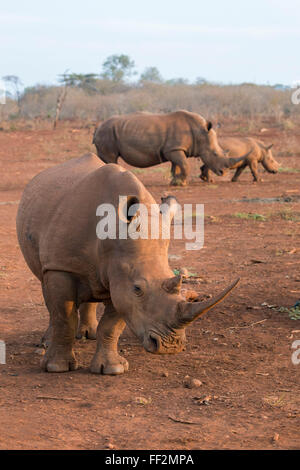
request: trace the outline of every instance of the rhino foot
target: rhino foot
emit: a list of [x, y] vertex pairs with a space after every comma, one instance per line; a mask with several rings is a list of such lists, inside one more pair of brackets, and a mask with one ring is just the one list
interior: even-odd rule
[[128, 371], [129, 367], [128, 361], [124, 358], [117, 354], [114, 354], [113, 357], [108, 358], [107, 356], [102, 353], [97, 352], [92, 361], [90, 369], [92, 373], [98, 374], [111, 375], [118, 375]]
[[98, 324], [96, 322], [95, 325], [88, 325], [80, 324], [78, 328], [78, 330], [76, 336], [77, 339], [81, 339], [83, 337], [87, 338], [85, 339], [95, 340], [97, 336], [97, 328]]
[[186, 186], [187, 184], [186, 180], [183, 180], [179, 178], [173, 178], [170, 183], [171, 186]]
[[213, 183], [216, 181], [213, 178], [209, 177], [209, 178], [201, 174], [200, 173], [199, 178], [203, 181], [209, 183]]
[[63, 353], [51, 352], [50, 348], [46, 353], [43, 360], [41, 364], [43, 369], [48, 372], [62, 372], [73, 371], [78, 368], [78, 364], [75, 358], [74, 352], [68, 353]]
[[255, 178], [257, 179], [253, 179], [253, 183], [261, 182], [265, 181], [261, 178]]

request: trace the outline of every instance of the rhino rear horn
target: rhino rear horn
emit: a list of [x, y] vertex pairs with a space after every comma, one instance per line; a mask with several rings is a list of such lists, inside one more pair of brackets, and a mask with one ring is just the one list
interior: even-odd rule
[[178, 316], [178, 320], [181, 326], [185, 326], [189, 324], [198, 318], [198, 317], [206, 312], [214, 306], [220, 302], [230, 293], [232, 289], [234, 289], [241, 278], [237, 278], [230, 286], [225, 289], [218, 295], [206, 301], [189, 303], [190, 302], [182, 302], [178, 305], [180, 306]]
[[182, 282], [182, 277], [181, 275], [177, 275], [177, 276], [167, 279], [163, 281], [162, 286], [165, 291], [169, 293], [179, 293], [181, 288]]

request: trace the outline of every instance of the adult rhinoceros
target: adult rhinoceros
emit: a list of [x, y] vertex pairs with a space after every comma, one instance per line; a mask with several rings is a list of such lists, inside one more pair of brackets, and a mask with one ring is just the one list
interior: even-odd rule
[[[128, 362], [117, 353], [118, 339], [126, 323], [140, 340], [146, 350], [153, 353], [174, 353], [182, 350], [185, 338], [185, 327], [225, 297], [235, 285], [237, 281], [217, 296], [207, 301], [190, 303], [180, 294], [181, 276], [175, 277], [168, 264], [168, 241], [160, 235], [158, 239], [136, 239], [119, 237], [102, 239], [95, 234], [100, 219], [96, 214], [97, 208], [101, 203], [111, 204], [118, 214], [120, 210], [119, 195], [127, 196], [129, 210], [136, 204], [150, 206], [156, 202], [135, 175], [115, 164], [103, 165], [95, 154], [89, 154], [46, 170], [35, 177], [26, 187], [18, 210], [17, 229], [20, 246], [29, 268], [41, 282], [44, 299], [50, 314], [50, 344], [42, 363], [45, 370], [51, 372], [60, 372], [77, 369], [77, 363], [72, 349], [77, 329], [79, 310], [81, 318], [80, 332], [95, 335], [96, 319], [95, 303], [104, 302], [105, 308], [97, 329], [97, 350], [91, 364], [91, 371], [95, 373], [120, 374], [128, 369]], [[120, 213], [126, 229], [129, 230], [133, 220], [123, 208]]]
[[[210, 170], [218, 175], [222, 175], [224, 168], [228, 168], [241, 159], [225, 158], [224, 152], [218, 144], [216, 134], [211, 131], [213, 125], [198, 114], [182, 110], [165, 114], [137, 113], [112, 117], [100, 125], [95, 131], [93, 141], [96, 147], [98, 156], [106, 163], [117, 163], [118, 158], [122, 157], [128, 164], [138, 167], [148, 167], [168, 161], [172, 163], [172, 185], [185, 185], [189, 172], [187, 157], [200, 157]], [[180, 174], [176, 174], [177, 166], [180, 170]]]

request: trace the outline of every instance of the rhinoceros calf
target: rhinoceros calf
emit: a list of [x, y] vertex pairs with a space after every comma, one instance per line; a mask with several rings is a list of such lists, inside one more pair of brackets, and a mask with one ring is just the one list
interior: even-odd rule
[[[232, 179], [233, 182], [237, 181], [240, 175], [245, 168], [249, 166], [253, 177], [253, 181], [260, 181], [258, 173], [258, 163], [261, 163], [264, 168], [270, 173], [277, 173], [279, 165], [273, 157], [271, 149], [273, 145], [272, 144], [266, 146], [262, 141], [248, 137], [244, 138], [228, 137], [218, 138], [221, 147], [226, 151], [227, 149], [228, 156], [233, 157], [246, 153], [244, 159], [229, 167], [231, 169], [236, 169], [235, 173]], [[208, 166], [205, 163], [201, 168], [200, 178], [204, 180], [204, 181], [213, 182], [212, 176]]]
[[[210, 170], [218, 175], [222, 175], [224, 168], [228, 168], [240, 159], [224, 159], [224, 153], [218, 144], [216, 135], [212, 130], [212, 124], [198, 114], [182, 110], [165, 114], [137, 113], [112, 117], [100, 125], [95, 131], [93, 141], [96, 147], [98, 156], [106, 163], [117, 163], [118, 158], [122, 157], [128, 164], [138, 167], [148, 167], [168, 161], [172, 164], [172, 178], [171, 185], [185, 185], [189, 172], [187, 157], [200, 157]], [[178, 168], [180, 173], [176, 174]]]
[[[156, 202], [139, 180], [130, 172], [115, 164], [103, 165], [95, 154], [88, 154], [46, 170], [35, 177], [26, 187], [19, 206], [17, 217], [17, 230], [20, 246], [28, 266], [41, 283], [44, 299], [50, 314], [50, 343], [42, 363], [44, 370], [51, 372], [60, 372], [77, 369], [77, 364], [73, 350], [78, 320], [78, 310], [81, 315], [81, 331], [94, 335], [96, 327], [96, 304], [102, 302], [105, 306], [103, 315], [97, 327], [97, 349], [90, 368], [93, 373], [120, 374], [128, 369], [128, 362], [117, 353], [117, 342], [126, 323], [137, 336], [146, 350], [153, 353], [174, 353], [183, 349], [185, 338], [185, 327], [225, 297], [235, 285], [237, 281], [219, 295], [207, 301], [188, 303], [180, 293], [181, 277], [173, 274], [168, 264], [168, 240], [159, 235], [158, 239], [126, 238], [120, 239], [117, 225], [116, 238], [99, 239], [95, 232], [100, 219], [96, 214], [97, 208], [101, 203], [111, 204], [125, 224], [125, 230], [129, 231], [135, 218], [127, 216], [129, 210], [142, 203], [148, 208]], [[119, 195], [127, 196], [127, 212], [119, 203]]]

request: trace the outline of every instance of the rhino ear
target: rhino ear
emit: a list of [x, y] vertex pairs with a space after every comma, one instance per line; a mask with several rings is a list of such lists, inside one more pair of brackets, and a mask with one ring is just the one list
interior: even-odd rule
[[176, 197], [175, 196], [169, 195], [170, 196], [160, 198], [162, 202], [159, 207], [160, 211], [160, 213], [164, 215], [168, 215], [170, 218], [170, 223], [171, 223], [175, 215], [178, 211], [180, 207]]
[[273, 147], [273, 143], [265, 147], [265, 151], [266, 149], [267, 151], [271, 149]]
[[213, 126], [211, 121], [207, 121], [207, 129], [208, 133]]
[[[120, 219], [124, 222], [129, 224], [135, 216], [138, 209], [139, 200], [137, 196], [133, 196], [129, 195], [127, 196], [122, 196], [119, 198], [119, 202], [118, 213]], [[135, 209], [131, 206], [133, 206], [136, 205]]]
[[164, 280], [162, 284], [162, 287], [166, 292], [171, 293], [177, 294], [181, 292], [180, 291], [182, 283], [182, 277], [181, 275], [177, 275], [177, 276]]

